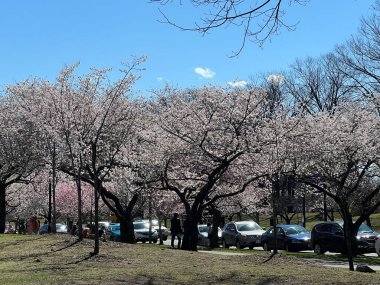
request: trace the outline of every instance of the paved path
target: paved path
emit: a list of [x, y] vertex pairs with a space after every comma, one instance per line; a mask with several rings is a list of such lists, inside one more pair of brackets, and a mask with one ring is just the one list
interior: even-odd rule
[[[349, 267], [348, 262], [340, 261], [333, 261], [318, 259], [304, 259], [310, 261], [316, 264], [320, 264], [321, 266], [332, 267], [347, 268]], [[360, 263], [361, 264], [369, 266], [369, 267], [378, 272], [380, 272], [380, 265], [376, 265]], [[358, 263], [354, 263], [354, 267], [357, 268], [355, 267], [359, 264]]]
[[[340, 261], [332, 261], [320, 259], [303, 259], [318, 265], [325, 266], [325, 267], [346, 268], [348, 269], [348, 262]], [[197, 252], [204, 253], [213, 254], [229, 256], [241, 256], [248, 255], [248, 254], [232, 252], [222, 251], [214, 251], [200, 250]], [[369, 264], [368, 266], [377, 272], [380, 272], [380, 265], [375, 265]], [[355, 263], [354, 264], [355, 269], [358, 264], [356, 263]]]
[[215, 254], [219, 255], [234, 256], [242, 256], [247, 255], [249, 254], [241, 253], [234, 252], [220, 251], [210, 251], [202, 250], [198, 250], [198, 252], [203, 253]]

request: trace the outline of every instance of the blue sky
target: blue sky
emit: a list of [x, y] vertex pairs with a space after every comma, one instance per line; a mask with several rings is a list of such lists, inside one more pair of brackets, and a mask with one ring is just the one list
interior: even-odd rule
[[[247, 43], [240, 56], [233, 58], [228, 57], [241, 46], [241, 34], [237, 29], [232, 27], [215, 30], [206, 36], [193, 32], [184, 32], [158, 21], [163, 18], [157, 8], [162, 9], [167, 15], [181, 24], [190, 25], [201, 16], [200, 10], [178, 5], [179, 1], [163, 6], [143, 0], [71, 0], [59, 1], [38, 0], [0, 1], [0, 34], [1, 38], [0, 51], [0, 90], [6, 86], [31, 77], [54, 80], [62, 66], [81, 62], [80, 72], [87, 72], [89, 67], [105, 68], [110, 67], [119, 68], [122, 61], [127, 61], [133, 56], [147, 55], [148, 59], [144, 65], [145, 70], [135, 89], [145, 92], [162, 87], [166, 82], [179, 87], [193, 87], [208, 84], [225, 85], [230, 82], [243, 80], [247, 81], [255, 74], [265, 72], [275, 72], [285, 69], [298, 58], [309, 56], [315, 57], [330, 51], [338, 44], [349, 38], [351, 34], [356, 33], [361, 17], [369, 14], [374, 0], [312, 0], [305, 6], [293, 5], [286, 10], [286, 23], [291, 24], [298, 24], [294, 33], [283, 30], [280, 35], [274, 37], [261, 48], [254, 43]], [[210, 70], [212, 76], [206, 79], [194, 71]]]

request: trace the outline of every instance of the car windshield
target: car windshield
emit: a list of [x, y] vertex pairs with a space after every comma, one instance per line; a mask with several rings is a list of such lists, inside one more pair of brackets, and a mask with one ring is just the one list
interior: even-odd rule
[[[358, 233], [372, 233], [374, 232], [373, 229], [372, 229], [367, 225], [363, 223], [364, 224], [361, 224], [358, 230]], [[338, 222], [338, 223], [343, 229], [343, 222]]]
[[365, 224], [361, 224], [358, 230], [358, 233], [372, 233], [373, 231], [370, 227]]
[[208, 227], [206, 226], [198, 226], [199, 232], [203, 233], [207, 233], [208, 231]]
[[257, 224], [253, 222], [249, 222], [251, 223], [239, 224], [237, 224], [237, 227], [239, 231], [247, 231], [262, 230], [262, 228]]
[[300, 226], [291, 226], [293, 227], [289, 227], [283, 228], [283, 229], [287, 235], [291, 235], [307, 233], [309, 232], [304, 228]]
[[112, 225], [109, 227], [110, 231], [116, 231], [120, 230], [120, 226], [118, 225]]
[[147, 223], [138, 223], [134, 224], [134, 229], [136, 230], [145, 229], [149, 229], [149, 224]]

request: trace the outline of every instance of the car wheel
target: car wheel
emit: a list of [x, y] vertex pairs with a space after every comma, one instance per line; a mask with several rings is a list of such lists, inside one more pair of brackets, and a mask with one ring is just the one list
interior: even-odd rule
[[249, 249], [252, 250], [253, 250], [254, 247], [253, 246], [249, 246]]
[[229, 244], [228, 246], [226, 242], [223, 238], [222, 243], [223, 248], [229, 248]]
[[270, 250], [269, 246], [267, 242], [266, 241], [263, 245], [263, 246], [264, 251], [270, 251]]
[[285, 245], [285, 249], [287, 252], [291, 252], [292, 250], [292, 249], [288, 243]]
[[319, 255], [324, 254], [325, 252], [320, 245], [321, 244], [316, 243], [314, 246], [314, 253], [318, 254]]
[[237, 240], [236, 243], [236, 248], [239, 249], [243, 249], [243, 248], [239, 240]]
[[153, 243], [157, 243], [157, 239], [153, 239]]

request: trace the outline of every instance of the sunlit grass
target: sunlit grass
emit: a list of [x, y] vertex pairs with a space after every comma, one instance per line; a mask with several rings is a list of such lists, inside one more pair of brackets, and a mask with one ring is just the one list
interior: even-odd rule
[[306, 261], [295, 257], [282, 254], [276, 256], [264, 263], [270, 255], [264, 251], [236, 250], [232, 249], [228, 252], [239, 252], [250, 253], [249, 255], [229, 256], [198, 252], [191, 252], [173, 249], [166, 246], [143, 244], [131, 245], [111, 242], [101, 243], [100, 254], [92, 257], [93, 241], [87, 240], [78, 243], [73, 237], [66, 235], [56, 236], [52, 235], [40, 237], [35, 236], [17, 235], [10, 236], [0, 235], [0, 284], [111, 284], [261, 284], [379, 284], [380, 274], [370, 275], [354, 272], [350, 272], [346, 269], [332, 269], [310, 264]]

